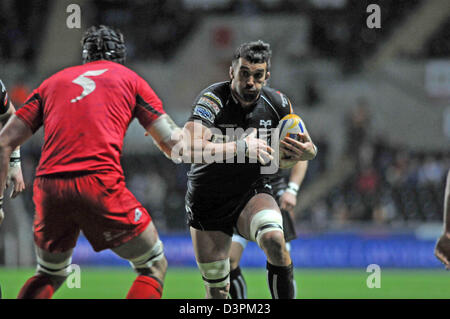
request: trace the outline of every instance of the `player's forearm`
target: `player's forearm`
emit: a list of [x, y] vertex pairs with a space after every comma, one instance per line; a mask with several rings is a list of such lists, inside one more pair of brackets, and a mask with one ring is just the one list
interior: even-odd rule
[[298, 161], [292, 169], [288, 185], [286, 191], [292, 194], [296, 197], [298, 194], [298, 192], [305, 176], [308, 165], [308, 161]]
[[306, 173], [308, 166], [308, 161], [299, 161], [292, 169], [289, 182], [292, 182], [300, 186], [301, 186], [302, 183], [306, 174]]
[[225, 162], [226, 160], [234, 157], [236, 153], [236, 142], [218, 143], [197, 139], [192, 142], [190, 148], [189, 147], [190, 153], [189, 159], [194, 163], [204, 163], [221, 162]]

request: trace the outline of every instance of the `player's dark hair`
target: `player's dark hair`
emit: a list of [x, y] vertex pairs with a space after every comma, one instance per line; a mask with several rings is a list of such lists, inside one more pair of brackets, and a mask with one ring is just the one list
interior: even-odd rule
[[232, 60], [233, 64], [241, 57], [247, 60], [252, 63], [262, 63], [267, 62], [267, 70], [271, 69], [270, 68], [270, 61], [272, 53], [271, 49], [269, 44], [259, 40], [258, 41], [254, 41], [241, 44], [236, 50]]
[[103, 59], [112, 61], [123, 64], [125, 63], [126, 53], [126, 47], [125, 47], [123, 34], [119, 31], [104, 25], [97, 26], [91, 26], [84, 34], [81, 41], [83, 63], [86, 63]]

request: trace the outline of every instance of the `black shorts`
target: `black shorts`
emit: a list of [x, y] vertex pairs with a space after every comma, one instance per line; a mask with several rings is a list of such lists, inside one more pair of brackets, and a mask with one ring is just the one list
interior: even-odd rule
[[231, 237], [236, 230], [236, 225], [238, 218], [245, 206], [252, 197], [260, 193], [267, 193], [275, 198], [274, 194], [270, 186], [263, 180], [253, 184], [246, 193], [242, 194], [228, 196], [219, 192], [220, 194], [210, 192], [200, 195], [193, 195], [188, 191], [186, 195], [186, 210], [187, 224], [196, 229], [210, 231], [222, 231]]

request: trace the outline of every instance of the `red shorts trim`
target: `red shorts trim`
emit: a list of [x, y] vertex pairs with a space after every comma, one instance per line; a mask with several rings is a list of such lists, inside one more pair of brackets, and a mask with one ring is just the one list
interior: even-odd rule
[[123, 244], [142, 233], [147, 227], [151, 221], [150, 215], [126, 187], [124, 177], [116, 174], [97, 173], [78, 176], [56, 176], [49, 175], [35, 178], [33, 199], [36, 209], [34, 224], [34, 240], [38, 247], [50, 252], [63, 252], [75, 247], [80, 232], [81, 230], [95, 251], [114, 248]]

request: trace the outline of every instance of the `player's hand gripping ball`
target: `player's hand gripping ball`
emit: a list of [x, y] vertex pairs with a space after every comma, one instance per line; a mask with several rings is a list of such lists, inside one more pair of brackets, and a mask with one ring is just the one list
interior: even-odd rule
[[[279, 122], [278, 126], [279, 132], [279, 137], [280, 141], [287, 137], [300, 141], [303, 141], [299, 133], [305, 133], [305, 128], [303, 122], [299, 116], [295, 114], [288, 114], [282, 118]], [[298, 161], [293, 160], [280, 149], [279, 152], [279, 168], [285, 169], [293, 167]]]

